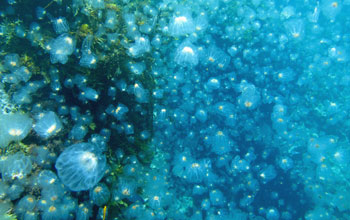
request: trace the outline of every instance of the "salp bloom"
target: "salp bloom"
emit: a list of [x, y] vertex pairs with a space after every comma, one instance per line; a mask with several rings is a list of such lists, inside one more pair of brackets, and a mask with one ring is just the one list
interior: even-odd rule
[[223, 51], [214, 45], [211, 45], [206, 52], [207, 54], [206, 53], [204, 64], [206, 65], [210, 65], [220, 70], [225, 70], [230, 62], [230, 56], [228, 55]]
[[93, 42], [93, 36], [91, 35], [87, 35], [84, 39], [82, 45], [81, 52], [82, 50], [82, 55], [79, 62], [80, 65], [87, 68], [95, 68], [97, 63], [97, 56], [91, 51], [91, 47]]
[[209, 143], [211, 146], [211, 151], [218, 155], [222, 155], [227, 153], [231, 151], [234, 143], [223, 131], [219, 130], [211, 137], [210, 138]]
[[34, 126], [34, 129], [39, 136], [43, 138], [48, 138], [58, 133], [62, 128], [62, 123], [61, 123], [59, 118], [58, 117], [54, 112], [50, 111], [49, 112], [43, 113], [41, 113], [36, 116], [37, 122]]
[[195, 19], [194, 24], [195, 22], [195, 30], [196, 32], [200, 32], [200, 33], [205, 31], [207, 29], [208, 25], [208, 21], [207, 16], [205, 12], [201, 12]]
[[331, 20], [334, 20], [337, 15], [338, 15], [341, 10], [342, 6], [340, 1], [334, 0], [323, 0], [321, 6], [321, 10], [325, 17], [326, 17]]
[[[338, 62], [343, 63], [347, 61], [348, 61], [349, 56], [345, 49], [345, 48], [337, 46], [333, 46], [328, 49], [328, 57]], [[330, 61], [326, 60], [323, 63], [323, 65], [327, 66], [328, 63], [326, 63]]]
[[308, 14], [308, 18], [310, 22], [314, 23], [318, 23], [317, 22], [319, 18], [320, 10], [319, 2], [317, 2], [317, 4], [313, 11], [313, 13]]
[[260, 94], [256, 87], [254, 85], [247, 82], [243, 80], [240, 84], [239, 87], [241, 94], [238, 98], [238, 103], [241, 107], [243, 109], [255, 109], [260, 103]]
[[106, 157], [102, 153], [99, 147], [89, 143], [78, 143], [70, 146], [63, 151], [59, 156], [56, 162], [55, 166], [57, 170], [58, 176], [64, 185], [66, 185], [70, 190], [75, 191], [79, 191], [91, 189], [94, 186], [100, 181], [104, 174], [106, 169]]
[[148, 194], [149, 199], [148, 200], [148, 204], [151, 208], [156, 210], [160, 208], [162, 208], [163, 198], [164, 193], [161, 189], [161, 191], [155, 191], [149, 195]]
[[52, 20], [52, 21], [54, 29], [57, 34], [67, 33], [69, 30], [69, 25], [66, 19], [67, 18], [61, 17], [57, 18]]
[[197, 65], [198, 63], [198, 53], [196, 48], [193, 44], [188, 41], [186, 41], [181, 44], [178, 47], [175, 54], [175, 62], [181, 66], [188, 67], [193, 67]]
[[211, 191], [210, 192], [209, 194], [211, 205], [216, 206], [222, 206], [226, 203], [226, 199], [223, 194], [220, 190], [215, 189]]
[[45, 9], [41, 7], [37, 7], [36, 10], [36, 18], [39, 20], [41, 20], [45, 17], [46, 13], [47, 13]]
[[287, 6], [285, 7], [284, 7], [280, 15], [281, 17], [281, 18], [285, 19], [289, 19], [291, 17], [295, 15], [295, 10], [293, 6]]
[[13, 71], [14, 70], [20, 66], [20, 59], [18, 54], [9, 54], [5, 56], [4, 63], [4, 67], [9, 70]]
[[264, 168], [260, 171], [259, 176], [261, 179], [263, 183], [264, 184], [265, 184], [274, 179], [277, 175], [276, 171], [274, 167], [275, 166], [269, 165], [268, 166]]
[[75, 46], [75, 39], [69, 35], [65, 33], [64, 33], [52, 41], [50, 52], [51, 63], [56, 64], [54, 63], [60, 62], [58, 63], [65, 64], [68, 60], [68, 56], [72, 54], [74, 52]]
[[205, 109], [201, 108], [197, 109], [197, 110], [195, 114], [196, 119], [200, 120], [199, 121], [204, 123], [207, 119], [207, 111]]
[[97, 61], [97, 56], [95, 54], [91, 53], [83, 53], [81, 58], [79, 62], [79, 64], [83, 67], [89, 68], [92, 69], [96, 68], [97, 63], [98, 59]]
[[149, 99], [149, 95], [148, 90], [143, 88], [142, 84], [138, 82], [135, 82], [133, 85], [129, 86], [129, 94], [134, 94], [135, 96], [135, 100], [139, 103], [148, 103]]
[[234, 176], [238, 174], [236, 173], [246, 172], [250, 170], [250, 165], [248, 161], [244, 159], [241, 159], [239, 155], [237, 155], [232, 161], [231, 165], [231, 169], [233, 173]]
[[189, 166], [190, 166], [191, 162], [192, 162], [192, 158], [190, 152], [186, 151], [178, 153], [174, 156], [173, 164], [174, 166], [172, 170], [172, 171], [174, 175], [179, 177], [182, 178], [185, 176], [185, 168]]
[[282, 157], [284, 158], [280, 158], [278, 161], [278, 164], [282, 170], [286, 171], [292, 168], [294, 164], [292, 159], [288, 157]]
[[207, 87], [209, 92], [213, 90], [221, 89], [220, 88], [220, 80], [216, 79], [218, 78], [212, 77], [210, 78], [209, 78], [207, 83], [206, 85]]
[[32, 74], [31, 73], [28, 69], [27, 67], [21, 66], [23, 67], [19, 67], [14, 70], [13, 70], [11, 74], [6, 74], [4, 78], [4, 81], [9, 83], [13, 83], [14, 84], [19, 82], [20, 81], [26, 82], [30, 79]]
[[150, 47], [150, 43], [148, 37], [144, 36], [140, 36], [135, 39], [135, 43], [130, 46], [127, 51], [129, 55], [135, 58], [139, 57], [145, 53], [149, 52], [151, 48]]
[[116, 12], [112, 10], [108, 10], [106, 14], [105, 24], [105, 28], [106, 27], [110, 29], [114, 29], [117, 24], [117, 17]]
[[17, 113], [14, 114], [0, 115], [0, 147], [5, 147], [12, 141], [20, 141], [25, 138], [31, 129], [32, 125], [32, 119], [27, 116], [28, 115]]
[[54, 205], [52, 205], [47, 208], [43, 210], [42, 215], [42, 219], [44, 220], [61, 219], [63, 218], [60, 218], [61, 214], [60, 210], [60, 206], [59, 206], [52, 204]]
[[310, 154], [312, 161], [318, 164], [324, 162], [324, 161], [329, 153], [331, 151], [336, 148], [336, 138], [332, 136], [323, 136], [321, 137], [315, 138], [311, 138], [309, 141], [309, 143], [307, 149], [309, 154]]
[[210, 199], [204, 199], [201, 203], [201, 209], [204, 210], [208, 210], [209, 209], [211, 204], [209, 200]]
[[190, 182], [198, 183], [202, 181], [206, 173], [206, 166], [204, 162], [205, 161], [200, 161], [196, 162], [188, 163], [185, 167], [184, 178], [188, 180]]
[[278, 210], [276, 208], [272, 207], [273, 208], [269, 208], [266, 213], [266, 219], [271, 220], [278, 220], [280, 216]]
[[23, 219], [29, 219], [24, 217], [27, 212], [32, 212], [36, 205], [36, 201], [35, 197], [31, 196], [32, 195], [28, 195], [23, 197], [22, 197], [18, 203], [17, 203], [15, 211], [17, 215], [23, 217]]
[[79, 99], [83, 101], [89, 100], [92, 101], [97, 101], [99, 99], [99, 95], [98, 91], [95, 90], [95, 89], [88, 87], [84, 87], [80, 89], [82, 90], [79, 96]]
[[176, 16], [174, 16], [170, 22], [169, 27], [169, 32], [171, 36], [175, 36], [175, 37], [184, 35], [189, 34], [194, 32], [195, 28], [195, 26], [191, 15], [189, 14], [191, 13], [184, 13], [184, 14]]
[[141, 75], [144, 71], [146, 69], [146, 65], [142, 62], [128, 62], [127, 66], [130, 71], [134, 74], [137, 75]]
[[137, 187], [136, 183], [134, 183], [133, 179], [125, 178], [120, 178], [118, 182], [118, 188], [113, 191], [113, 200], [116, 201], [120, 200], [125, 198], [131, 201], [136, 192]]
[[31, 160], [29, 156], [25, 156], [22, 152], [19, 152], [15, 154], [3, 159], [1, 163], [0, 170], [0, 171], [2, 175], [2, 179], [5, 181], [9, 181], [17, 179], [17, 180], [21, 180], [27, 176], [31, 172], [32, 168], [32, 164]]
[[36, 183], [37, 183], [39, 187], [48, 189], [57, 183], [57, 178], [56, 174], [49, 170], [42, 170], [37, 177]]
[[281, 82], [284, 83], [288, 83], [293, 80], [294, 80], [296, 74], [295, 73], [293, 70], [287, 67], [286, 69], [280, 70], [276, 73], [276, 80]]
[[90, 219], [90, 218], [92, 214], [92, 208], [90, 204], [86, 203], [83, 203], [79, 205], [76, 211], [76, 220], [85, 220]]
[[105, 7], [105, 2], [102, 0], [91, 0], [87, 1], [90, 6], [94, 9], [104, 9]]
[[83, 125], [85, 124], [80, 123], [76, 123], [71, 130], [69, 134], [69, 138], [71, 139], [78, 140], [82, 140], [85, 136], [87, 134], [88, 130], [87, 126]]
[[92, 189], [90, 191], [90, 199], [92, 199], [93, 203], [97, 205], [97, 206], [101, 206], [107, 203], [110, 197], [110, 192], [108, 188], [105, 184], [101, 183], [97, 185]]
[[292, 39], [302, 39], [304, 32], [304, 21], [301, 19], [292, 19], [285, 22], [284, 25], [288, 33]]
[[117, 103], [119, 104], [115, 107], [112, 105], [108, 106], [108, 108], [106, 110], [107, 114], [113, 115], [118, 120], [120, 121], [124, 119], [129, 110], [127, 106], [121, 103]]

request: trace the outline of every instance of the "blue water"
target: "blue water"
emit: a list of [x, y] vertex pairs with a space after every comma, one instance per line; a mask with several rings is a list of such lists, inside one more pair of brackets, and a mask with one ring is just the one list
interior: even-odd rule
[[227, 0], [178, 0], [148, 1], [113, 0], [56, 0], [50, 1], [9, 0], [0, 2], [0, 110], [0, 219], [149, 219], [166, 220], [261, 219], [273, 220], [305, 219], [309, 220], [330, 219], [350, 219], [350, 185], [349, 162], [350, 156], [348, 104], [350, 90], [349, 63], [350, 39], [349, 0], [296, 1], [252, 0], [239, 1]]

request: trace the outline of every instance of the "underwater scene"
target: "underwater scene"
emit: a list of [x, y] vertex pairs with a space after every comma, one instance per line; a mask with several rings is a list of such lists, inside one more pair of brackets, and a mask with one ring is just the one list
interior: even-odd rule
[[0, 220], [190, 220], [350, 220], [350, 83], [350, 0], [0, 0]]

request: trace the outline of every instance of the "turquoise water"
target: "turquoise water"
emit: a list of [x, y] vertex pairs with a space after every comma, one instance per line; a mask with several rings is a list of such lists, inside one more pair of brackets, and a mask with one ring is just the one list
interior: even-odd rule
[[160, 219], [209, 219], [265, 219], [270, 220], [285, 219], [350, 219], [350, 157], [348, 101], [350, 96], [349, 54], [350, 48], [349, 21], [350, 1], [325, 0], [321, 1], [227, 0], [140, 1], [122, 0], [58, 0], [50, 1], [8, 0], [0, 2], [0, 175], [0, 219]]

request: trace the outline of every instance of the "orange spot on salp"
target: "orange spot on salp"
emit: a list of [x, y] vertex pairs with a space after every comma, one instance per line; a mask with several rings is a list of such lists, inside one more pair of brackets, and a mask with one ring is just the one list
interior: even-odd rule
[[248, 108], [252, 106], [253, 103], [249, 101], [247, 101], [243, 104], [246, 105], [244, 106]]
[[333, 8], [337, 8], [338, 7], [338, 3], [336, 2], [332, 2], [332, 4], [331, 4]]
[[102, 191], [102, 187], [98, 186], [94, 189], [95, 194], [96, 193], [98, 193]]
[[117, 107], [115, 110], [116, 114], [117, 113], [120, 111], [121, 107]]
[[197, 163], [193, 163], [191, 166], [193, 167], [191, 168], [197, 168], [201, 166]]
[[218, 131], [217, 134], [219, 136], [223, 136], [223, 132], [222, 131]]
[[123, 190], [122, 193], [123, 195], [127, 196], [131, 195], [130, 194], [129, 188], [128, 190], [127, 188]]
[[314, 146], [315, 148], [319, 148], [321, 146], [319, 144], [315, 144]]
[[49, 180], [49, 183], [52, 184], [54, 183], [56, 179], [52, 178], [53, 179]]
[[153, 176], [153, 179], [154, 181], [157, 180], [157, 176]]
[[49, 212], [55, 212], [57, 210], [55, 206], [50, 206], [49, 208]]
[[297, 38], [301, 35], [298, 33], [293, 33], [293, 37], [296, 38]]

